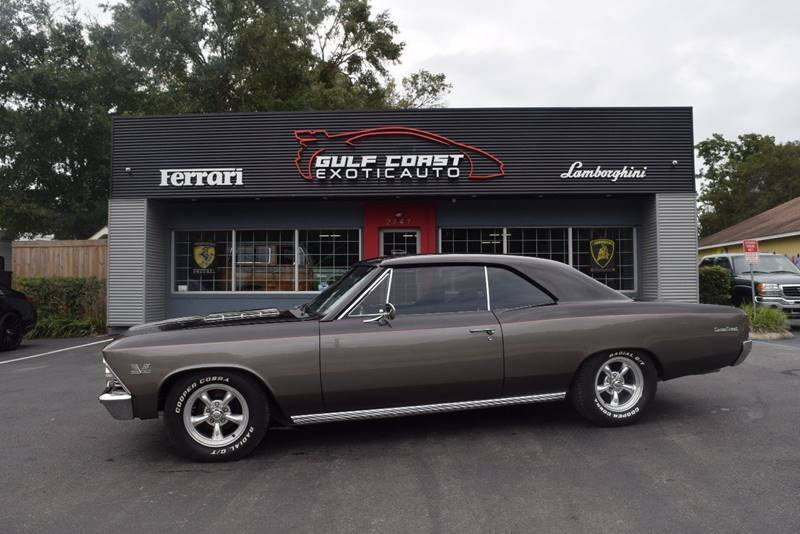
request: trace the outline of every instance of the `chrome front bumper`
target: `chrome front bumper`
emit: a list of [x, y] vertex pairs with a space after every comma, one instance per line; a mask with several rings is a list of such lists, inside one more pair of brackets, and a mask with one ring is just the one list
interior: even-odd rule
[[734, 367], [742, 363], [748, 356], [752, 349], [752, 340], [748, 339], [742, 343], [742, 347], [740, 355], [737, 359], [733, 364]]
[[121, 391], [112, 391], [101, 394], [98, 399], [100, 402], [108, 411], [114, 419], [123, 420], [128, 420], [133, 419], [133, 403], [131, 394]]

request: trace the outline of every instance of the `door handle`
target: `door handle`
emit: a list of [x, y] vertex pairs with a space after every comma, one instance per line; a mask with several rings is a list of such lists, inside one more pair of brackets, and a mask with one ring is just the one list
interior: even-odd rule
[[487, 328], [485, 329], [470, 329], [469, 332], [472, 333], [484, 333], [490, 336], [494, 335], [495, 333], [495, 329]]

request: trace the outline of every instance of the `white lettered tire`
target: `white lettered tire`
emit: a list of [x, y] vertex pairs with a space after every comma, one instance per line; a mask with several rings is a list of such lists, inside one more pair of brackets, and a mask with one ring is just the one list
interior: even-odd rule
[[239, 372], [226, 370], [212, 370], [191, 373], [181, 376], [173, 385], [165, 398], [164, 419], [170, 438], [181, 453], [192, 459], [202, 461], [227, 461], [240, 459], [252, 452], [265, 435], [269, 420], [268, 401], [262, 386], [250, 377]]
[[658, 374], [652, 358], [640, 352], [628, 350], [616, 350], [593, 356], [584, 362], [576, 374], [570, 392], [570, 397], [574, 407], [583, 417], [600, 426], [620, 426], [633, 423], [643, 416], [656, 393]]

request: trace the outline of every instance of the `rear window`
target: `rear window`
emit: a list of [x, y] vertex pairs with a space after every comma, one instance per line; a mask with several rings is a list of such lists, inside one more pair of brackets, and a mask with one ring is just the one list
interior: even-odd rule
[[487, 267], [490, 299], [492, 309], [497, 311], [550, 304], [554, 303], [553, 299], [543, 291], [530, 282], [519, 275], [509, 270], [495, 267]]

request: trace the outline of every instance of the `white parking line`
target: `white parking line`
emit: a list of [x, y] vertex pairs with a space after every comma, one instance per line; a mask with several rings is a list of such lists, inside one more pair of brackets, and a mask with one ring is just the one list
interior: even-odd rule
[[51, 351], [34, 355], [27, 356], [10, 360], [0, 361], [0, 365], [17, 362], [21, 361], [40, 357], [71, 350], [90, 346], [111, 341], [114, 338], [107, 338], [101, 340], [76, 346], [69, 347]]

